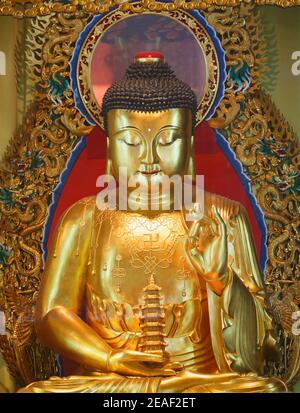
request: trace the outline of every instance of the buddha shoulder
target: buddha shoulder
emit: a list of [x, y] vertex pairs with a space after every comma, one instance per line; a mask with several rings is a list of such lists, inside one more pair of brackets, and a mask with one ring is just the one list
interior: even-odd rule
[[60, 219], [59, 227], [74, 226], [72, 225], [78, 226], [85, 230], [91, 227], [93, 220], [96, 203], [95, 196], [90, 196], [81, 199], [77, 201], [64, 211]]

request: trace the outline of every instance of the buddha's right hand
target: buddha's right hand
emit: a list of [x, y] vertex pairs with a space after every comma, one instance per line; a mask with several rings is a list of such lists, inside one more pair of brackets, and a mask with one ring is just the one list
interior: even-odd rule
[[[115, 349], [110, 352], [108, 357], [107, 366], [108, 371], [128, 376], [152, 376], [150, 377], [159, 376], [172, 376], [176, 374], [176, 370], [180, 369], [178, 363], [169, 364], [164, 367], [162, 359], [159, 355], [147, 354], [142, 352], [130, 350], [119, 350]], [[147, 363], [152, 363], [151, 367], [148, 365], [147, 367]], [[157, 364], [157, 367], [154, 366]]]

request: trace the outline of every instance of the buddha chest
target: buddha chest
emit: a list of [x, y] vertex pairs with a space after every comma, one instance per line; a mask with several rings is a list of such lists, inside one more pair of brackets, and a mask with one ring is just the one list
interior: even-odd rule
[[181, 304], [188, 300], [201, 297], [206, 290], [205, 285], [201, 285], [201, 281], [190, 263], [185, 251], [185, 245], [187, 237], [187, 231], [180, 212], [163, 213], [150, 218], [141, 214], [118, 211], [100, 211], [96, 214], [92, 237], [88, 283], [102, 299], [107, 299], [119, 303], [127, 303], [132, 306], [142, 305], [144, 298], [144, 289], [149, 283], [151, 278], [161, 289], [161, 296], [163, 304]]
[[[156, 299], [160, 302], [163, 315], [164, 333], [167, 351], [174, 360], [190, 360], [191, 365], [203, 368], [211, 365], [215, 368], [210, 335], [206, 286], [192, 266], [185, 252], [187, 231], [180, 212], [165, 213], [149, 218], [139, 214], [116, 211], [97, 212], [92, 232], [87, 289], [87, 322], [113, 347], [124, 347], [138, 349], [141, 337], [144, 311], [147, 300], [153, 307], [153, 289], [148, 286], [154, 283], [158, 289]], [[148, 297], [149, 289], [152, 295]], [[198, 361], [192, 361], [196, 356]]]

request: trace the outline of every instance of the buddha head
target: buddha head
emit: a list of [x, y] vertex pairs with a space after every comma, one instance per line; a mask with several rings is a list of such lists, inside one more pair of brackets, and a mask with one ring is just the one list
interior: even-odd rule
[[164, 60], [163, 55], [157, 52], [149, 52], [136, 55], [134, 62], [129, 66], [123, 79], [114, 83], [107, 91], [104, 97], [102, 107], [108, 145], [108, 154], [107, 173], [113, 175], [117, 182], [119, 167], [126, 168], [128, 177], [132, 176], [159, 181], [163, 175], [173, 176], [193, 175], [193, 132], [197, 107], [196, 96], [188, 85], [178, 79], [170, 67]]

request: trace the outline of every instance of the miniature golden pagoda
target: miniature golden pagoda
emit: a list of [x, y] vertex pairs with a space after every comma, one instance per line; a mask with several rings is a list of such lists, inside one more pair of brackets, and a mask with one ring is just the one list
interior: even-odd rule
[[165, 335], [163, 331], [165, 324], [165, 316], [162, 303], [161, 305], [162, 298], [160, 292], [162, 288], [155, 284], [154, 275], [151, 273], [150, 282], [144, 289], [144, 304], [142, 307], [141, 326], [142, 333], [139, 345], [141, 351], [147, 353], [161, 355], [164, 362], [168, 358], [168, 354], [165, 349], [167, 345], [164, 339]]

